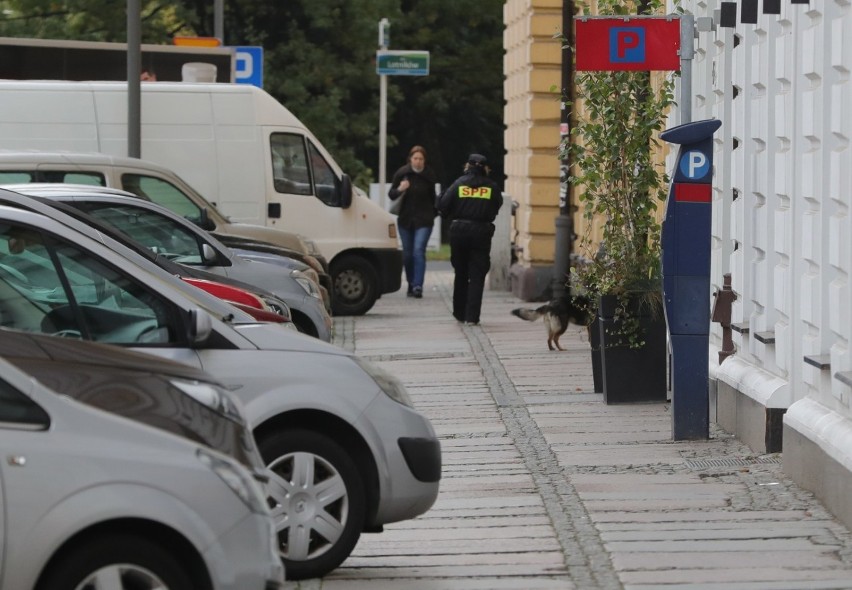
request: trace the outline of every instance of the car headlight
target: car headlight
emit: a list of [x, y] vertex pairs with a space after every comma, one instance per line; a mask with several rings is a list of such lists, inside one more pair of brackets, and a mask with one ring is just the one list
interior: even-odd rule
[[321, 299], [321, 295], [316, 283], [312, 281], [299, 270], [291, 270], [291, 275], [308, 294], [318, 299]]
[[265, 297], [264, 301], [271, 311], [280, 315], [290, 321], [292, 318], [291, 312], [289, 306], [282, 300], [277, 298]]
[[260, 514], [269, 515], [269, 510], [265, 493], [261, 487], [248, 473], [235, 462], [223, 456], [216, 455], [205, 449], [199, 448], [196, 453], [200, 461], [213, 471], [246, 505], [251, 511]]
[[402, 404], [414, 408], [413, 403], [404, 385], [398, 378], [381, 368], [363, 359], [356, 356], [351, 356], [352, 360], [357, 364], [372, 378], [382, 391], [392, 399]]
[[219, 387], [212, 384], [202, 382], [171, 379], [170, 383], [182, 392], [198, 402], [226, 417], [242, 424], [246, 423], [240, 411], [229, 394]]

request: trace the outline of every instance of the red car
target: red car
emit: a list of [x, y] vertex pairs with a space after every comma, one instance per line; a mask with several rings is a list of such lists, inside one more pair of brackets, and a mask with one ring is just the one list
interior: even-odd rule
[[256, 320], [261, 321], [280, 323], [287, 323], [289, 319], [271, 309], [261, 297], [249, 291], [233, 286], [208, 280], [182, 276], [182, 280], [211, 294], [252, 315]]

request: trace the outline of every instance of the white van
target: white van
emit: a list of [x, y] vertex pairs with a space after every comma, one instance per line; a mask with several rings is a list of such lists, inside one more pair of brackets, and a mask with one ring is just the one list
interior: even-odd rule
[[[334, 312], [343, 315], [355, 315], [367, 312], [380, 295], [400, 289], [403, 258], [396, 235], [395, 218], [354, 187], [324, 147], [296, 117], [263, 90], [250, 85], [177, 83], [142, 83], [141, 157], [168, 167], [236, 222], [255, 223], [302, 234], [315, 241], [322, 255], [329, 261], [334, 288]], [[116, 156], [127, 155], [127, 103], [126, 82], [0, 81], [0, 148], [99, 152]]]

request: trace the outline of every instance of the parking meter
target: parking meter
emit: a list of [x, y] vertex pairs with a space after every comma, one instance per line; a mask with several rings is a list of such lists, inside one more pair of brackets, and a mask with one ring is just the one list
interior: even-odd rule
[[672, 401], [672, 431], [674, 440], [709, 439], [709, 410], [708, 373], [710, 315], [710, 273], [713, 135], [721, 125], [721, 121], [713, 119], [684, 124], [661, 133], [663, 140], [680, 146], [667, 200], [662, 231], [662, 267], [664, 304], [671, 349]]

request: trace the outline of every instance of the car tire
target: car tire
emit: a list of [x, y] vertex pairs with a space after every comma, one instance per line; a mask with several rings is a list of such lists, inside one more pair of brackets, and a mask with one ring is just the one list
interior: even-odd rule
[[379, 295], [379, 280], [375, 269], [371, 263], [363, 257], [351, 254], [342, 256], [331, 264], [331, 273], [334, 289], [332, 300], [333, 315], [347, 316], [364, 315], [372, 308]]
[[104, 580], [121, 579], [121, 585], [117, 589], [112, 582], [107, 586], [119, 590], [180, 590], [206, 587], [206, 584], [194, 584], [187, 573], [174, 556], [158, 545], [144, 538], [129, 534], [116, 533], [89, 539], [61, 555], [55, 563], [51, 563], [40, 578], [35, 590], [69, 590], [107, 587]]
[[[269, 471], [270, 480], [267, 486], [272, 514], [278, 529], [279, 547], [287, 578], [291, 580], [320, 577], [334, 570], [350, 555], [358, 540], [364, 524], [366, 505], [364, 486], [355, 461], [337, 441], [322, 433], [301, 429], [290, 429], [268, 436], [259, 442], [259, 448]], [[311, 482], [299, 478], [306, 474], [312, 474]]]

